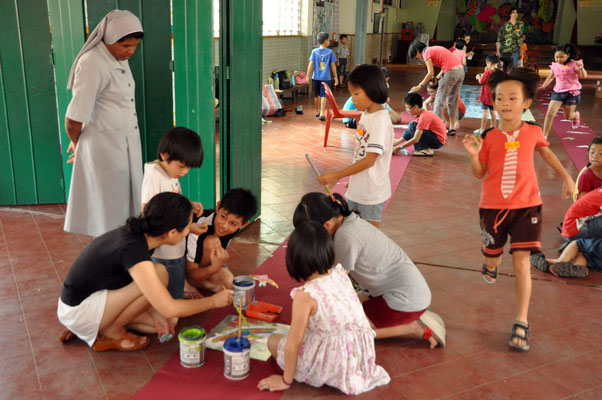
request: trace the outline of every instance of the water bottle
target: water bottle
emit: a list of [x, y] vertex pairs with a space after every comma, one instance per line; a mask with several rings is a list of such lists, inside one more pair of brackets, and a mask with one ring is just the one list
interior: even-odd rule
[[276, 90], [280, 90], [280, 84], [278, 74], [275, 74], [274, 82], [274, 86]]

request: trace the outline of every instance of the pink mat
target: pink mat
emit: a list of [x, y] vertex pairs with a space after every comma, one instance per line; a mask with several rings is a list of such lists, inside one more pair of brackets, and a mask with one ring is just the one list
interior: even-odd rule
[[[273, 392], [259, 391], [256, 387], [259, 380], [272, 374], [278, 374], [283, 373], [272, 357], [266, 362], [251, 360], [251, 372], [249, 377], [241, 381], [231, 381], [223, 376], [223, 353], [211, 350], [206, 350], [206, 363], [199, 368], [189, 369], [181, 367], [179, 353], [175, 353], [148, 383], [136, 395], [133, 399], [156, 399], [175, 398], [179, 400], [194, 399], [201, 397], [210, 399], [219, 398], [256, 399], [278, 399], [283, 392]], [[290, 278], [286, 270], [285, 259], [287, 240], [254, 272], [258, 274], [267, 274], [279, 284], [279, 290], [269, 285], [260, 288], [256, 287], [256, 295], [259, 300], [283, 306], [283, 310], [277, 322], [290, 324], [292, 299], [289, 294], [292, 289], [301, 284]], [[412, 157], [395, 155], [391, 159], [390, 177], [393, 194], [396, 190]], [[215, 310], [203, 324], [204, 328], [208, 331], [215, 327], [227, 314], [234, 314], [231, 307]], [[339, 181], [332, 190], [343, 195], [346, 189]], [[401, 130], [396, 129], [397, 136], [401, 135]]]
[[[565, 120], [564, 115], [563, 108], [561, 108], [556, 115], [553, 121], [552, 128], [570, 157], [578, 171], [579, 171], [588, 164], [588, 154], [587, 147], [596, 135], [583, 121], [578, 129], [573, 130], [571, 121]], [[547, 112], [548, 106], [552, 92], [551, 90], [541, 90], [538, 94], [536, 101], [543, 113]], [[577, 105], [577, 110], [580, 108]]]

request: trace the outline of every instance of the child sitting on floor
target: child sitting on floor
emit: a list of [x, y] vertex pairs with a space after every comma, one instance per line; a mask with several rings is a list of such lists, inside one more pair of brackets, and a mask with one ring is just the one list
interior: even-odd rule
[[594, 269], [602, 269], [602, 238], [589, 238], [585, 239], [578, 239], [573, 241], [568, 244], [557, 259], [546, 259], [542, 252], [531, 256], [531, 264], [544, 272], [549, 272], [557, 277], [580, 278], [587, 277], [589, 273], [589, 268]]
[[321, 185], [330, 185], [334, 184], [344, 177], [350, 176], [348, 189], [346, 195], [351, 208], [359, 212], [361, 216], [377, 227], [380, 223], [385, 202], [391, 197], [391, 187], [389, 173], [392, 151], [392, 144], [394, 136], [393, 127], [389, 114], [383, 107], [389, 96], [383, 71], [375, 65], [364, 64], [355, 68], [348, 76], [348, 87], [355, 105], [360, 110], [364, 111], [358, 123], [358, 128], [355, 138], [354, 161], [352, 165], [339, 171], [327, 172], [317, 178]]
[[482, 86], [481, 93], [479, 99], [480, 103], [481, 101], [482, 116], [480, 129], [474, 131], [475, 134], [481, 134], [486, 128], [489, 115], [490, 117], [489, 128], [495, 127], [496, 123], [496, 116], [490, 90], [487, 84], [488, 79], [492, 72], [496, 71], [500, 59], [494, 54], [489, 54], [486, 58], [486, 66], [484, 72], [476, 75], [476, 79]]
[[260, 381], [257, 386], [261, 390], [286, 390], [296, 381], [319, 387], [326, 384], [337, 388], [346, 394], [359, 394], [389, 383], [391, 378], [383, 368], [375, 364], [374, 333], [343, 267], [335, 262], [333, 242], [325, 228], [315, 221], [305, 221], [297, 225], [290, 237], [286, 253], [286, 265], [289, 275], [304, 285], [290, 291], [293, 301], [290, 331], [287, 337], [275, 334], [268, 338], [268, 348], [282, 370], [283, 375], [273, 375]]
[[576, 190], [573, 196], [573, 201], [577, 200], [587, 193], [597, 188], [602, 186], [602, 137], [596, 136], [588, 146], [588, 153], [589, 163], [579, 174], [576, 184]]
[[[433, 112], [422, 109], [422, 98], [417, 92], [412, 92], [407, 95], [404, 100], [406, 110], [419, 121], [413, 121], [408, 125], [408, 129], [403, 132], [403, 136], [394, 143], [393, 153], [404, 152], [405, 148], [413, 144], [415, 150], [413, 156], [433, 157], [434, 153], [434, 149], [440, 149], [445, 143], [447, 134], [444, 122]], [[398, 145], [405, 140], [405, 143]]]
[[217, 205], [217, 209], [205, 210], [198, 222], [208, 225], [207, 231], [199, 236], [191, 233], [187, 240], [187, 258], [186, 267], [187, 271], [186, 278], [191, 285], [198, 286], [214, 292], [221, 290], [222, 286], [231, 289], [234, 277], [225, 264], [230, 257], [226, 249], [231, 239], [243, 228], [249, 224], [249, 220], [257, 211], [257, 199], [250, 191], [240, 188], [233, 188], [228, 191]]
[[[197, 168], [201, 166], [203, 159], [203, 150], [201, 140], [197, 133], [185, 127], [175, 127], [164, 134], [159, 143], [157, 153], [157, 160], [145, 164], [145, 169], [141, 192], [142, 210], [143, 214], [146, 205], [157, 193], [166, 192], [182, 193], [179, 178], [184, 177], [191, 168]], [[152, 258], [153, 263], [162, 264], [166, 267], [169, 277], [168, 291], [174, 299], [182, 299], [184, 294], [186, 270], [185, 252], [186, 248], [186, 242], [183, 238], [179, 243], [172, 245], [166, 244], [155, 249]], [[191, 224], [190, 231], [198, 235], [205, 231], [207, 227], [197, 224]], [[194, 214], [199, 217], [203, 210], [201, 203], [191, 202]]]
[[499, 127], [486, 130], [480, 136], [466, 135], [462, 141], [469, 155], [473, 174], [480, 179], [484, 177], [479, 210], [481, 224], [482, 250], [486, 260], [481, 271], [485, 283], [492, 284], [496, 282], [504, 248], [508, 234], [511, 238], [510, 250], [516, 281], [517, 311], [509, 343], [510, 347], [526, 351], [530, 349], [528, 311], [531, 292], [531, 281], [529, 257], [531, 253], [541, 252], [540, 240], [541, 234], [541, 201], [532, 152], [538, 151], [542, 157], [564, 180], [562, 195], [569, 196], [574, 189], [573, 181], [556, 156], [550, 149], [540, 127], [534, 124], [524, 123], [521, 119], [524, 110], [529, 108], [535, 96], [539, 77], [532, 69], [514, 68], [509, 72], [495, 71], [488, 77], [488, 83], [493, 95], [494, 105], [500, 116]]

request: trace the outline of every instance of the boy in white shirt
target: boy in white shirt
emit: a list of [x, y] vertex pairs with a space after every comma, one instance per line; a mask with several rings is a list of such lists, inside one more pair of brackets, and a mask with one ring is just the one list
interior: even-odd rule
[[[160, 141], [157, 152], [158, 159], [152, 162], [146, 163], [142, 185], [142, 192], [141, 196], [143, 213], [146, 205], [156, 194], [164, 192], [182, 193], [179, 179], [185, 176], [191, 168], [197, 168], [202, 165], [203, 157], [202, 141], [196, 132], [184, 127], [175, 127], [164, 134]], [[169, 277], [168, 290], [174, 299], [183, 299], [186, 273], [186, 262], [185, 257], [186, 243], [184, 239], [176, 245], [162, 245], [154, 251], [152, 259], [154, 263], [161, 263], [166, 267]], [[207, 225], [191, 224], [190, 233], [201, 234], [207, 230]], [[198, 217], [202, 214], [203, 208], [200, 202], [191, 202], [194, 214]]]

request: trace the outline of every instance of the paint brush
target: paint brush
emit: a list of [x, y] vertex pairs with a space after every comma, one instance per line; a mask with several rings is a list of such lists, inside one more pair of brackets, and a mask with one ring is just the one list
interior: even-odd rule
[[[316, 177], [319, 177], [321, 174], [313, 162], [309, 154], [306, 154], [305, 156], [314, 172], [316, 175]], [[323, 185], [330, 196], [333, 196], [331, 189], [326, 185]]]
[[241, 296], [239, 299], [239, 312], [238, 331], [238, 342], [241, 343], [242, 331], [242, 302], [243, 300]]

